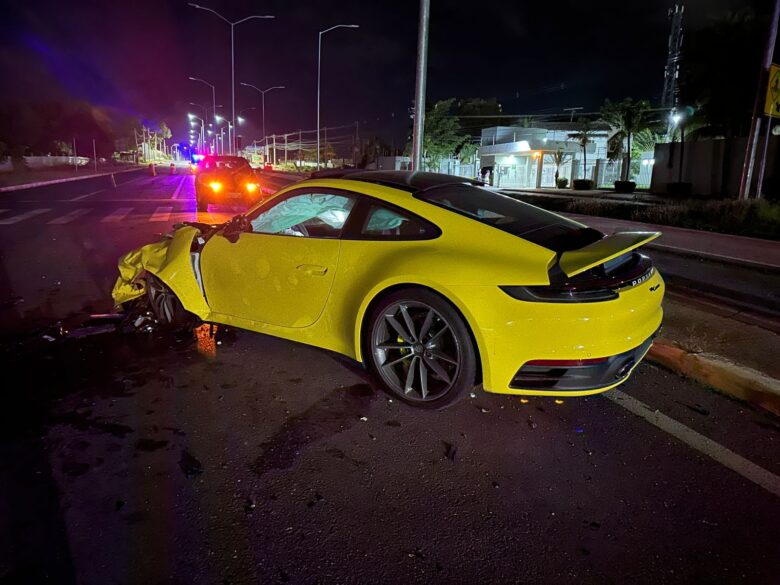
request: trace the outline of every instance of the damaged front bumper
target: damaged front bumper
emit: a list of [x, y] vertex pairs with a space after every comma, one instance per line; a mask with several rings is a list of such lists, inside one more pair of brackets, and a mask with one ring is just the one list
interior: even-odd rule
[[148, 244], [130, 252], [121, 258], [118, 263], [119, 275], [112, 291], [112, 298], [118, 307], [128, 302], [143, 296], [146, 292], [145, 274], [150, 273], [162, 280], [176, 295], [186, 310], [205, 320], [209, 316], [210, 311], [196, 277], [191, 258], [193, 239], [200, 235], [200, 230], [191, 226], [184, 226], [157, 242]]

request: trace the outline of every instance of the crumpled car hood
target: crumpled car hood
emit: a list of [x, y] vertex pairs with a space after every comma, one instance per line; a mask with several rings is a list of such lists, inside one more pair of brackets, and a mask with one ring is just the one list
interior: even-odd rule
[[144, 295], [146, 291], [145, 281], [142, 277], [145, 272], [153, 274], [161, 279], [175, 293], [186, 309], [202, 318], [206, 317], [210, 311], [199, 286], [193, 268], [190, 251], [193, 239], [201, 233], [196, 227], [186, 226], [176, 230], [173, 234], [153, 243], [141, 247], [128, 253], [119, 259], [118, 266], [119, 274], [112, 291], [112, 298], [117, 306], [121, 305]]

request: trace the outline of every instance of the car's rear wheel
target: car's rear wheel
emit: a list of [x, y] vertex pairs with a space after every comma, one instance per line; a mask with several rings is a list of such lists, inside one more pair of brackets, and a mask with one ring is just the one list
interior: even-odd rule
[[192, 325], [196, 320], [194, 315], [186, 311], [176, 295], [164, 282], [154, 275], [148, 274], [146, 281], [146, 288], [149, 305], [155, 317], [160, 324], [166, 327], [177, 328], [186, 327]]
[[453, 403], [474, 387], [477, 367], [477, 356], [467, 325], [457, 311], [444, 299], [433, 292], [422, 289], [404, 289], [392, 293], [380, 301], [371, 313], [366, 333], [365, 347], [370, 367], [389, 392], [407, 403], [424, 408], [440, 408]]

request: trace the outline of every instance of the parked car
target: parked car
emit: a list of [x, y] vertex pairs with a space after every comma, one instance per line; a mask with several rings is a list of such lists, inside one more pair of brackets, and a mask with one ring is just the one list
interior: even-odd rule
[[260, 180], [245, 158], [234, 156], [206, 156], [197, 164], [195, 186], [197, 206], [197, 211], [207, 211], [209, 203], [220, 204], [227, 204], [242, 203], [248, 206], [252, 206], [263, 198]]
[[120, 261], [120, 275], [112, 294], [117, 304], [148, 303], [160, 322], [175, 325], [191, 318], [236, 326], [324, 348], [351, 357], [369, 368], [389, 393], [415, 406], [440, 407], [452, 403], [479, 383], [489, 392], [526, 395], [579, 396], [601, 392], [625, 381], [649, 349], [662, 321], [663, 280], [648, 257], [635, 250], [661, 235], [657, 232], [628, 232], [609, 235], [457, 176], [399, 171], [363, 171], [298, 182], [279, 191], [272, 199], [219, 226], [188, 223], [161, 241], [131, 252]]

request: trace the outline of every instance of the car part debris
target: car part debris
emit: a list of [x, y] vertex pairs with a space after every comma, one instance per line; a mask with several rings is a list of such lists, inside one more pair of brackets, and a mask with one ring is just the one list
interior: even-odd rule
[[99, 325], [82, 327], [66, 332], [66, 338], [76, 339], [113, 332], [115, 332], [117, 328], [115, 324], [103, 324], [105, 325]]

